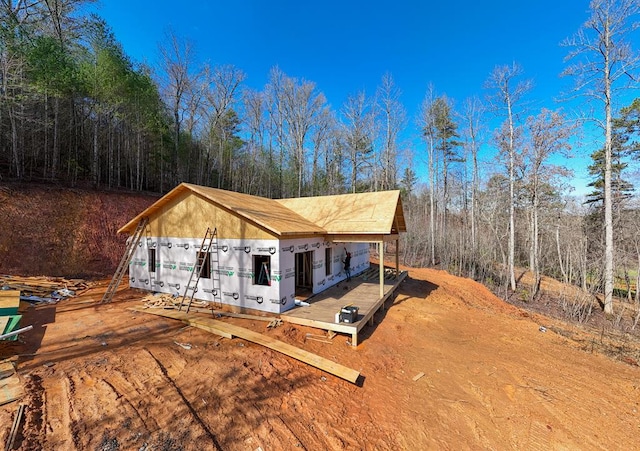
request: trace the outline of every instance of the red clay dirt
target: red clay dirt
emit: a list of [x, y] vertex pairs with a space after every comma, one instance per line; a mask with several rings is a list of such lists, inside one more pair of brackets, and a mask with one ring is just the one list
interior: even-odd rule
[[[569, 331], [572, 326], [529, 314], [498, 299], [480, 284], [432, 269], [409, 269], [409, 277], [401, 286], [388, 311], [375, 314], [375, 325], [365, 327], [361, 344], [355, 349], [346, 345], [347, 336], [337, 335], [331, 344], [304, 340], [306, 333], [319, 331], [287, 324], [267, 331], [265, 322], [235, 319], [224, 319], [274, 337], [361, 371], [363, 380], [359, 387], [278, 353], [240, 339], [225, 339], [172, 320], [130, 311], [127, 307], [140, 306], [144, 293], [130, 289], [120, 290], [110, 305], [98, 304], [108, 281], [70, 300], [27, 310], [26, 319], [35, 329], [24, 337], [26, 343], [0, 346], [0, 355], [19, 354], [18, 369], [25, 381], [27, 411], [15, 449], [30, 450], [138, 449], [155, 450], [420, 449], [638, 449], [640, 445], [640, 369], [584, 349], [549, 329], [555, 325]], [[0, 407], [0, 443], [6, 441], [18, 402]], [[542, 320], [547, 332], [539, 331]]]

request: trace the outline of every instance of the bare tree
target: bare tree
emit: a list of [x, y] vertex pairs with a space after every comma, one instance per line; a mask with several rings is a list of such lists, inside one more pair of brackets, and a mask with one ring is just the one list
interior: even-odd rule
[[[311, 178], [310, 195], [320, 195], [327, 187], [327, 167], [321, 168], [322, 155], [331, 152], [331, 144], [335, 131], [335, 118], [329, 108], [325, 106], [317, 117], [316, 125], [312, 134], [311, 141], [313, 146], [312, 161], [312, 169]], [[329, 161], [326, 156], [323, 161]], [[324, 176], [320, 175], [324, 172]]]
[[[232, 65], [225, 65], [211, 68], [208, 64], [204, 70], [204, 81], [206, 85], [205, 94], [205, 113], [207, 120], [207, 139], [214, 142], [209, 144], [209, 149], [215, 148], [214, 157], [217, 168], [218, 178], [216, 186], [220, 188], [225, 186], [225, 179], [230, 177], [230, 160], [224, 153], [226, 137], [220, 126], [221, 122], [230, 111], [237, 100], [239, 88], [246, 77], [244, 72]], [[226, 180], [227, 185], [231, 180]], [[202, 167], [207, 167], [203, 163]]]
[[[481, 122], [484, 111], [484, 107], [481, 102], [477, 97], [466, 99], [463, 107], [462, 118], [464, 126], [463, 128], [465, 137], [465, 148], [471, 154], [472, 176], [470, 215], [471, 239], [471, 251], [473, 260], [477, 265], [477, 251], [478, 247], [477, 232], [477, 211], [479, 178], [478, 161], [478, 152], [480, 145], [479, 135], [481, 131]], [[475, 277], [475, 271], [472, 271], [471, 277]]]
[[569, 141], [575, 129], [575, 123], [568, 123], [562, 114], [543, 109], [539, 115], [527, 118], [527, 128], [529, 133], [530, 145], [526, 156], [528, 164], [527, 172], [529, 177], [528, 187], [530, 206], [530, 269], [533, 274], [533, 284], [531, 292], [531, 298], [536, 296], [540, 287], [540, 273], [539, 214], [542, 190], [551, 187], [551, 182], [555, 176], [561, 175], [565, 176], [569, 175], [566, 169], [549, 164], [548, 160], [554, 155], [562, 155], [567, 157], [571, 148]]
[[305, 176], [308, 160], [307, 150], [311, 147], [310, 141], [313, 130], [317, 125], [326, 107], [326, 99], [323, 93], [317, 91], [314, 83], [289, 77], [276, 67], [272, 69], [269, 83], [266, 89], [268, 100], [268, 111], [271, 121], [273, 138], [280, 149], [280, 173], [284, 175], [284, 156], [288, 155], [291, 166], [291, 178], [295, 177], [295, 188], [285, 191], [284, 180], [281, 175], [282, 195], [293, 194], [302, 195], [306, 180]]
[[[272, 171], [274, 162], [272, 145], [266, 145], [267, 127], [265, 115], [265, 95], [260, 92], [252, 90], [245, 90], [243, 95], [244, 115], [244, 121], [249, 133], [248, 145], [249, 153], [252, 157], [254, 171], [252, 179], [247, 184], [247, 191], [248, 193], [272, 197]], [[263, 183], [257, 183], [259, 179]]]
[[194, 48], [190, 41], [180, 39], [173, 31], [168, 31], [166, 35], [167, 42], [160, 46], [162, 78], [160, 82], [161, 90], [173, 117], [173, 149], [171, 161], [172, 180], [173, 184], [178, 183], [181, 176], [179, 172], [180, 164], [179, 154], [181, 129], [185, 114], [188, 110], [188, 92], [194, 81]]
[[423, 101], [418, 122], [422, 132], [422, 136], [425, 140], [427, 144], [428, 165], [429, 177], [430, 220], [429, 227], [431, 240], [430, 241], [430, 264], [435, 266], [435, 192], [436, 188], [435, 183], [435, 155], [436, 139], [435, 118], [433, 114], [433, 107], [436, 97], [433, 85], [430, 85]]
[[346, 122], [343, 124], [345, 144], [347, 155], [347, 159], [351, 167], [351, 176], [350, 189], [354, 194], [357, 190], [358, 177], [363, 168], [370, 164], [370, 159], [373, 152], [373, 146], [375, 135], [375, 115], [370, 100], [367, 98], [365, 93], [362, 91], [353, 96], [349, 96], [343, 108], [342, 112]]
[[531, 81], [517, 81], [523, 72], [521, 67], [514, 62], [512, 65], [497, 66], [490, 75], [485, 86], [492, 91], [491, 103], [494, 108], [503, 112], [506, 117], [502, 134], [505, 138], [503, 141], [508, 160], [509, 194], [509, 232], [508, 255], [508, 272], [511, 290], [515, 292], [516, 286], [514, 264], [515, 266], [515, 184], [516, 154], [518, 150], [516, 146], [516, 114], [514, 109], [525, 93], [531, 89]]
[[634, 74], [638, 66], [638, 56], [631, 47], [631, 35], [638, 25], [632, 20], [640, 11], [640, 2], [636, 0], [592, 0], [590, 4], [591, 15], [574, 36], [564, 41], [565, 45], [572, 48], [565, 60], [573, 62], [562, 74], [574, 76], [576, 83], [576, 91], [584, 92], [589, 98], [601, 101], [604, 108], [604, 119], [596, 121], [604, 131], [605, 136], [604, 199], [604, 224], [605, 234], [604, 267], [604, 309], [607, 314], [613, 314], [613, 306], [612, 302], [614, 283], [613, 263], [614, 251], [612, 194], [612, 120], [616, 89], [627, 87], [630, 80], [635, 80]]
[[381, 159], [382, 178], [381, 183], [381, 189], [395, 189], [397, 184], [397, 168], [398, 144], [399, 136], [405, 124], [406, 113], [404, 107], [400, 101], [401, 91], [396, 85], [391, 74], [388, 73], [383, 76], [381, 84], [378, 88], [376, 95], [381, 124], [382, 134]]

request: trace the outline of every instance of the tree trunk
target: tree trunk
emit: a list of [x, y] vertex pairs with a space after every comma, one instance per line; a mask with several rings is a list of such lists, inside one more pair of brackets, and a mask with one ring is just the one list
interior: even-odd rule
[[430, 265], [435, 267], [435, 204], [435, 197], [434, 193], [435, 189], [435, 180], [434, 157], [433, 141], [431, 140], [429, 144], [429, 173], [430, 183], [429, 181], [430, 188], [429, 192], [430, 208], [429, 224], [430, 232]]
[[97, 187], [100, 179], [99, 174], [99, 157], [98, 134], [98, 118], [95, 118], [93, 124], [93, 160], [92, 169], [93, 183], [94, 187]]
[[607, 50], [604, 53], [605, 62], [604, 67], [604, 77], [605, 115], [605, 165], [604, 188], [604, 204], [605, 216], [604, 220], [605, 232], [605, 262], [604, 276], [605, 282], [604, 305], [604, 310], [606, 314], [613, 314], [613, 291], [614, 287], [613, 260], [614, 251], [613, 234], [612, 193], [611, 181], [612, 177], [612, 120], [610, 59], [609, 50], [612, 46], [609, 25], [608, 21], [605, 25], [604, 45]]
[[515, 182], [515, 156], [514, 129], [512, 111], [510, 100], [508, 100], [509, 139], [509, 200], [509, 232], [508, 255], [508, 267], [510, 284], [512, 292], [516, 290], [515, 269]]
[[561, 251], [560, 236], [560, 226], [558, 223], [556, 226], [556, 231], [555, 235], [556, 241], [556, 246], [560, 270], [563, 277], [563, 283], [569, 283], [568, 277], [564, 266], [563, 259]]

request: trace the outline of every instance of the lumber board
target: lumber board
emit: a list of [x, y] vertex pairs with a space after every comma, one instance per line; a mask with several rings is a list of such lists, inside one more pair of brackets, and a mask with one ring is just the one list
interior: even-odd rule
[[190, 315], [183, 311], [173, 310], [157, 309], [139, 308], [129, 308], [133, 311], [152, 314], [175, 319], [182, 321], [193, 327], [196, 327], [229, 339], [234, 338], [230, 333], [211, 324], [206, 324], [202, 323], [201, 318]]
[[0, 335], [4, 334], [5, 330], [6, 329], [8, 324], [11, 317], [9, 316], [0, 316]]
[[415, 382], [417, 381], [425, 375], [425, 373], [423, 372], [419, 372], [419, 373], [411, 379]]
[[0, 290], [0, 315], [8, 315], [17, 314], [20, 302], [20, 291], [16, 290]]
[[212, 318], [194, 317], [184, 312], [149, 310], [141, 308], [132, 308], [131, 310], [177, 319], [184, 321], [193, 326], [198, 328], [209, 327], [217, 331], [225, 332], [234, 337], [238, 337], [257, 344], [264, 346], [322, 370], [355, 384], [359, 376], [359, 372], [320, 356], [267, 336], [245, 328], [220, 321]]
[[0, 362], [0, 379], [3, 379], [12, 375], [15, 373], [15, 368], [12, 362], [8, 360], [3, 360], [5, 361]]
[[26, 404], [21, 404], [18, 408], [14, 420], [8, 440], [4, 451], [12, 450], [14, 448], [14, 444], [21, 422], [24, 411], [26, 407]]
[[0, 380], [0, 406], [13, 401], [21, 398], [24, 394], [24, 390], [22, 386], [21, 382], [17, 374], [14, 374], [10, 376]]

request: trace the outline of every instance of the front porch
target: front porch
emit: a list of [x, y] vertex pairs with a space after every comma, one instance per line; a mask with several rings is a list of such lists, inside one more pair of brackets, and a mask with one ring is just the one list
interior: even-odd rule
[[[279, 315], [281, 319], [286, 322], [352, 335], [351, 342], [352, 346], [358, 346], [358, 332], [368, 323], [373, 326], [373, 316], [380, 308], [385, 309], [385, 303], [393, 294], [398, 286], [407, 276], [407, 271], [400, 272], [397, 276], [395, 270], [385, 270], [384, 285], [380, 286], [378, 267], [373, 265], [371, 269], [355, 277], [349, 282], [344, 281], [306, 300], [311, 305], [307, 306], [298, 306]], [[335, 316], [346, 305], [358, 306], [359, 312], [356, 322], [351, 323], [336, 323]]]

